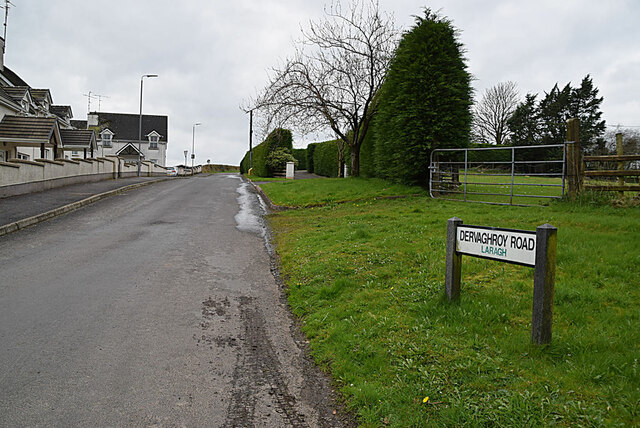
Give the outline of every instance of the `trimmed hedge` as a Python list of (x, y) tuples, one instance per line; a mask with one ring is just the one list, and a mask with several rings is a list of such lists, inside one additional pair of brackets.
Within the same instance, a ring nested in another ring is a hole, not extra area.
[(300, 170), (307, 170), (307, 149), (293, 149), (292, 153), (295, 158), (298, 162), (297, 169)]
[(307, 162), (306, 167), (307, 165), (307, 171), (310, 173), (314, 173), (314, 159), (313, 159), (316, 146), (319, 144), (317, 143), (309, 143), (306, 150), (307, 151), (306, 156)]
[(338, 177), (339, 168), (338, 163), (338, 148), (335, 140), (319, 143), (314, 143), (314, 148), (312, 149), (313, 157), (313, 171), (315, 174), (329, 177)]
[(376, 170), (375, 153), (375, 139), (376, 125), (377, 127), (375, 117), (370, 124), (360, 149), (360, 177), (379, 177)]
[[(290, 130), (280, 128), (276, 128), (268, 135), (265, 141), (254, 147), (251, 161), (253, 170), (253, 175), (260, 177), (272, 177), (273, 173), (266, 163), (267, 157), (269, 153), (280, 147), (285, 148), (290, 154), (293, 149), (292, 142), (292, 134)], [(249, 169), (249, 152), (247, 152), (241, 162), (241, 173), (246, 173)]]

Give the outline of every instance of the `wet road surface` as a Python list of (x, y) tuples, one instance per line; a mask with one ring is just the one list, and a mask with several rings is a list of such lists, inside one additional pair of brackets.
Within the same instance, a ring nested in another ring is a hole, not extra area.
[(300, 426), (340, 427), (328, 382), (305, 356), (305, 341), (295, 327), (274, 274), (261, 216), (263, 207), (251, 188), (236, 175), (217, 174), (163, 182), (122, 194), (0, 239), (0, 426), (262, 426), (271, 427)]

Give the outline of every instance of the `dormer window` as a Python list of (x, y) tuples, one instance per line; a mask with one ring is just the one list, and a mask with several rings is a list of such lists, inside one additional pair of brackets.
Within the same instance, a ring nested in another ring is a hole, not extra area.
[(160, 136), (156, 131), (152, 131), (151, 133), (147, 135), (149, 142), (149, 149), (158, 149), (158, 144)]
[(110, 131), (110, 130), (106, 129), (100, 133), (103, 148), (104, 147), (111, 147), (112, 145), (112, 138), (114, 134)]
[(21, 102), (22, 109), (26, 112), (30, 111), (29, 110), (29, 104), (28, 100), (23, 99)]

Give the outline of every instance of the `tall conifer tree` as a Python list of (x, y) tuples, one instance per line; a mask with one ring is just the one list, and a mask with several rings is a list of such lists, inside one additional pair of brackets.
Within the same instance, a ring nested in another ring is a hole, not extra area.
[(386, 81), (381, 88), (375, 140), (377, 170), (381, 176), (401, 182), (426, 185), (428, 181), (429, 156), (433, 149), (447, 147), (463, 147), (468, 146), (471, 120), (472, 91), (462, 44), (458, 39), (458, 33), (449, 20), (426, 8), (424, 17), (417, 17), (414, 27), (403, 35), (390, 66)]

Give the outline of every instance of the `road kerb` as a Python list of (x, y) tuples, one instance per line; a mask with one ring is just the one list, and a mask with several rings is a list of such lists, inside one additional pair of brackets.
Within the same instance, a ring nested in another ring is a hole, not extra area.
[(73, 211), (87, 205), (89, 205), (107, 197), (130, 190), (167, 180), (169, 178), (161, 178), (159, 179), (133, 184), (91, 196), (82, 200), (71, 203), (37, 215), (0, 226), (0, 236), (14, 232), (50, 219), (57, 216)]

